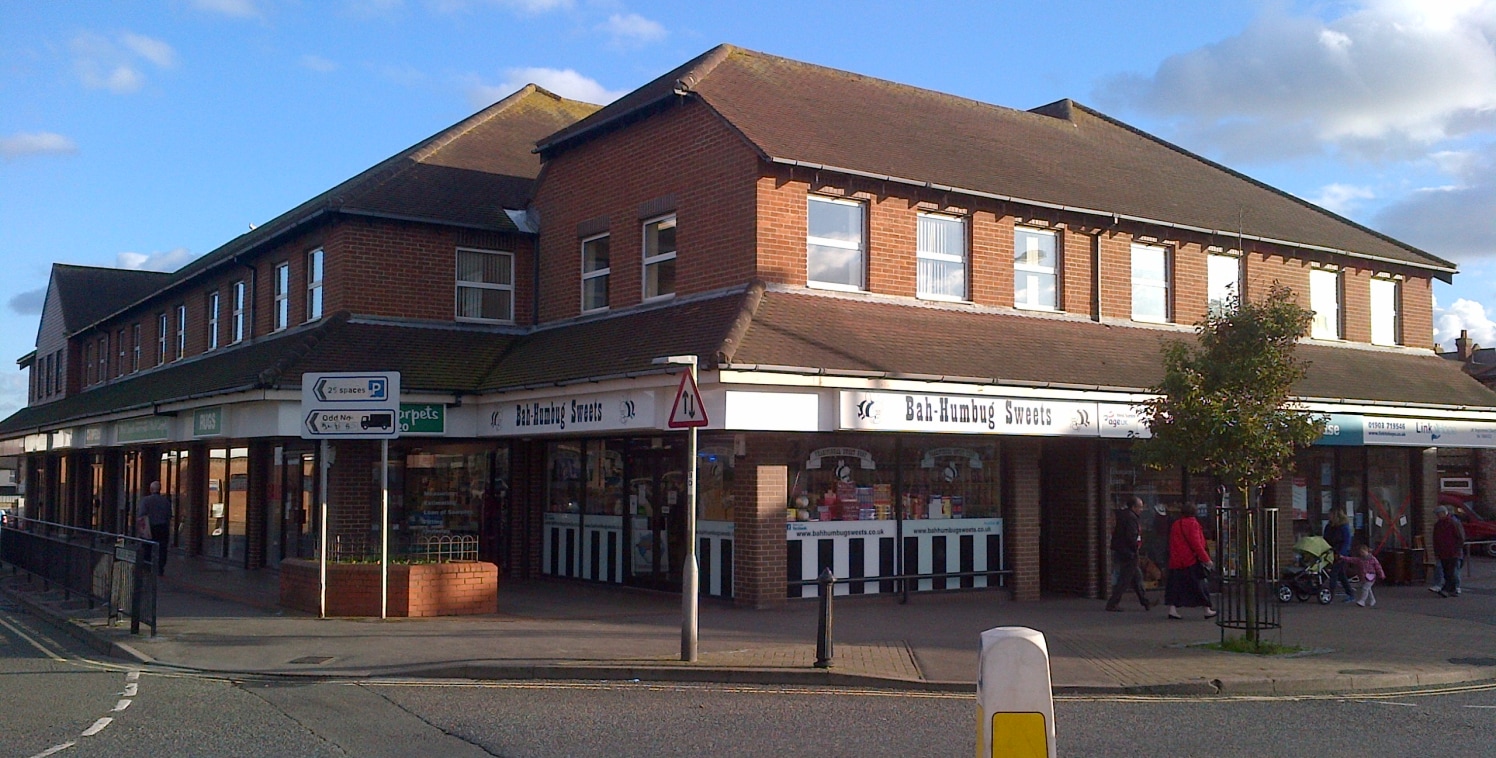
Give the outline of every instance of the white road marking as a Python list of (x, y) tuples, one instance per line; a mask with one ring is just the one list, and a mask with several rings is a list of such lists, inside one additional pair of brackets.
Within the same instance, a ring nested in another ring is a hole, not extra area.
[(1496, 709), (1496, 705), (1472, 705), (1469, 704), (1462, 706), (1467, 708), (1482, 709)]
[(82, 732), (80, 736), (88, 737), (93, 736), (100, 732), (114, 721), (111, 717), (104, 717), (99, 719), (91, 726)]
[(1352, 702), (1394, 706), (1409, 707), (1417, 708), (1418, 704), (1378, 700), (1368, 700), (1356, 699)]
[(131, 670), (126, 673), (125, 678), (126, 682), (135, 682), (139, 680), (140, 670)]
[(30, 758), (45, 758), (67, 749), (75, 745), (77, 743), (71, 741), (53, 747), (43, 752), (37, 754)]
[(125, 697), (133, 697), (137, 695), (138, 691), (138, 684), (133, 682), (126, 684), (124, 690), (121, 694)]
[(120, 712), (130, 707), (132, 701), (128, 699), (123, 699), (118, 701), (112, 710), (114, 712)]
[(45, 646), (37, 640), (33, 638), (14, 625), (0, 618), (0, 624), (30, 644), (55, 662), (65, 662), (66, 659), (60, 656), (52, 650)]

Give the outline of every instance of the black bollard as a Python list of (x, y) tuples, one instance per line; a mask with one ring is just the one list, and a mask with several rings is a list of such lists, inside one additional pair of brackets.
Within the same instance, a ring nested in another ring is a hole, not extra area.
[(817, 657), (814, 666), (818, 668), (830, 668), (833, 655), (832, 632), (832, 600), (835, 578), (829, 567), (823, 569), (817, 580), (820, 591), (820, 614), (818, 626)]

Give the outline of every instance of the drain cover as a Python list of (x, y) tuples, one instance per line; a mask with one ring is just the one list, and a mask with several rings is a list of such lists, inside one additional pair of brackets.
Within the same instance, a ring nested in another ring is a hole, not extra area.
[(1489, 667), (1496, 666), (1496, 658), (1488, 657), (1470, 657), (1468, 658), (1452, 658), (1448, 660), (1451, 664), (1485, 667)]
[(290, 664), (307, 664), (311, 665), (320, 664), (332, 660), (333, 656), (305, 656), (289, 661)]

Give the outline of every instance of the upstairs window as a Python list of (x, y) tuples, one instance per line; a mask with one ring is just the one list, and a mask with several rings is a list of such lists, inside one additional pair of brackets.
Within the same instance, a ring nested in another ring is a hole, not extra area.
[(944, 300), (966, 300), (966, 237), (964, 220), (958, 217), (920, 213), (917, 218), (916, 262), (917, 266), (917, 293), (919, 297)]
[(156, 365), (162, 365), (166, 360), (168, 345), (169, 323), (169, 316), (165, 312), (158, 314), (158, 351), (156, 355)]
[(1311, 328), (1311, 337), (1318, 339), (1340, 339), (1342, 334), (1341, 329), (1341, 277), (1339, 271), (1327, 269), (1311, 269), (1310, 274), (1310, 301), (1314, 315)]
[(464, 249), (456, 250), (456, 318), (460, 321), (504, 322), (513, 321), (514, 293), (514, 262), (512, 253)]
[(1057, 234), (1053, 231), (1025, 228), (1014, 228), (1014, 265), (1015, 307), (1024, 309), (1053, 310), (1057, 307)]
[(133, 325), (133, 342), (131, 368), (132, 373), (138, 372), (141, 366), (142, 348), (142, 335), (141, 324), (137, 323)]
[(206, 350), (213, 351), (219, 347), (220, 293), (216, 290), (208, 294), (205, 311), (208, 336)]
[(108, 379), (109, 338), (107, 333), (98, 339), (97, 358), (97, 367), (98, 381), (102, 382)]
[(241, 342), (246, 337), (246, 314), (245, 310), (246, 302), (246, 283), (242, 280), (234, 283), (232, 290), (231, 339), (231, 345)]
[(324, 251), (319, 248), (308, 253), (306, 264), (307, 297), (306, 302), (306, 320), (310, 322), (320, 319), (323, 314), (323, 271)]
[(118, 353), (114, 373), (116, 377), (126, 374), (127, 356), (126, 331), (123, 329), (119, 329), (116, 336)]
[(1138, 321), (1165, 323), (1170, 320), (1170, 277), (1169, 250), (1161, 246), (1133, 243), (1131, 251), (1132, 319)]
[(84, 364), (85, 368), (84, 375), (84, 385), (92, 385), (95, 381), (94, 355), (95, 347), (93, 343), (88, 343), (84, 349)]
[(176, 348), (174, 360), (179, 360), (184, 357), (186, 350), (187, 316), (187, 310), (185, 305), (178, 305), (176, 311)]
[(859, 202), (811, 195), (808, 199), (807, 222), (807, 283), (814, 286), (851, 291), (861, 291), (865, 285), (864, 206)]
[(1207, 256), (1207, 284), (1208, 312), (1213, 315), (1221, 315), (1232, 301), (1240, 296), (1241, 258), (1236, 256), (1212, 253)]
[(643, 300), (672, 297), (676, 290), (676, 216), (670, 215), (646, 222), (643, 227)]
[(289, 263), (276, 264), (274, 271), (273, 310), (274, 323), (273, 330), (278, 331), (285, 329), (288, 325), (289, 313)]
[(610, 277), (609, 238), (606, 234), (583, 240), (581, 272), (582, 282), (582, 296), (581, 310), (585, 312), (603, 310), (609, 307), (608, 282)]
[(1378, 277), (1370, 281), (1371, 329), (1371, 340), (1374, 345), (1395, 345), (1400, 344), (1399, 300), (1400, 296), (1399, 282), (1394, 278)]

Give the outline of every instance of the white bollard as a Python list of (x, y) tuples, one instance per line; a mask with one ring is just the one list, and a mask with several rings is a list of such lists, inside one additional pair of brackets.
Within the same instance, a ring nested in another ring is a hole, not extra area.
[(976, 758), (1055, 758), (1056, 752), (1052, 692), (1047, 644), (1042, 633), (1025, 627), (999, 627), (982, 632), (977, 685), (978, 719)]

